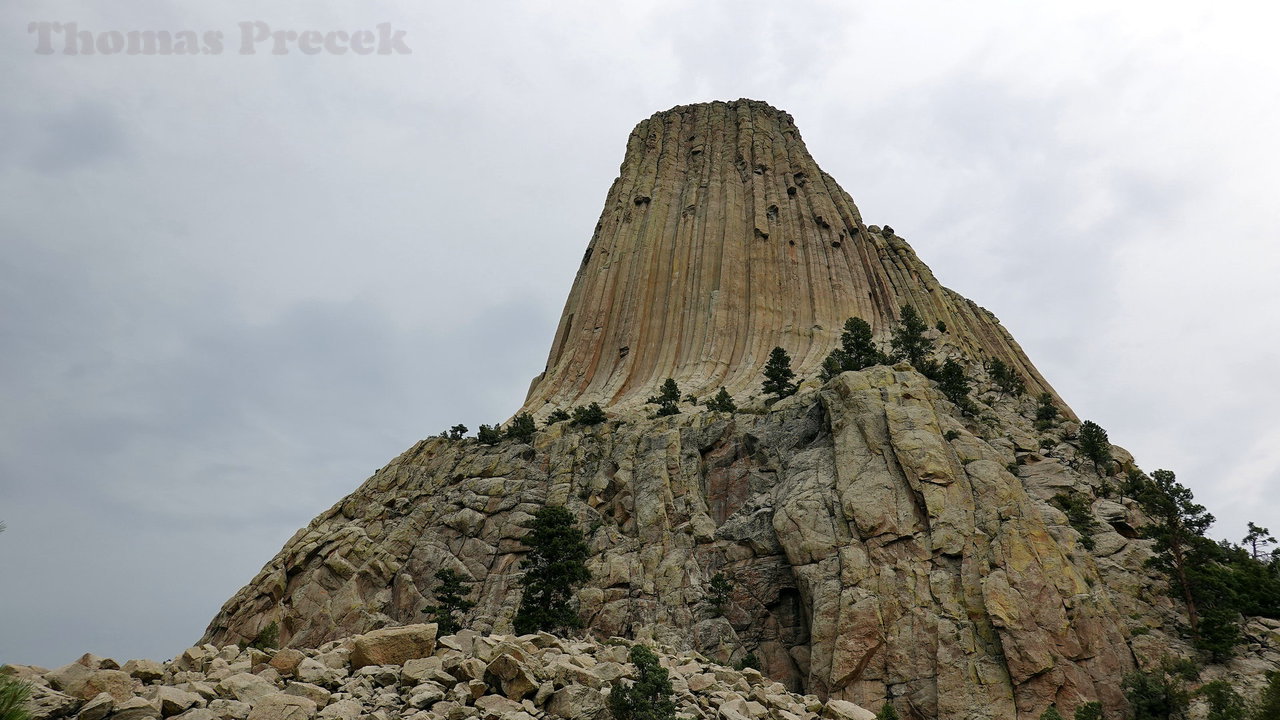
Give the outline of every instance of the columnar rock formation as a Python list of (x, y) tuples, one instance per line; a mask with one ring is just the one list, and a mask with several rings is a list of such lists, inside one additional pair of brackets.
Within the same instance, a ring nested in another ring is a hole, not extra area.
[[(1049, 427), (1035, 422), (1036, 400), (1001, 393), (978, 362), (966, 363), (975, 386), (974, 406), (964, 413), (910, 365), (880, 366), (803, 384), (799, 393), (770, 406), (752, 399), (768, 350), (781, 344), (811, 376), (849, 315), (865, 317), (883, 334), (905, 302), (948, 329), (937, 338), (941, 357), (1000, 358), (1023, 377), (1032, 393), (1049, 387), (990, 313), (944, 289), (892, 231), (864, 226), (850, 199), (812, 162), (788, 116), (761, 103), (742, 101), (675, 108), (639, 124), (566, 306), (546, 372), (532, 388), (526, 408), (539, 413), (595, 400), (610, 410), (610, 421), (584, 428), (556, 422), (526, 442), (428, 439), (415, 445), (298, 533), (212, 620), (204, 642), (245, 644), (274, 621), (287, 645), (306, 649), (389, 625), (423, 622), (440, 568), (451, 568), (474, 582), (468, 628), (507, 633), (520, 596), (522, 538), (535, 511), (545, 503), (568, 507), (590, 539), (592, 578), (577, 596), (589, 633), (652, 640), (733, 662), (755, 653), (765, 674), (796, 690), (876, 708), (889, 701), (907, 719), (1036, 717), (1053, 703), (1066, 715), (1084, 701), (1100, 700), (1112, 715), (1124, 709), (1120, 678), (1139, 663), (1188, 653), (1162, 579), (1146, 566), (1152, 545), (1133, 531), (1145, 520), (1135, 503), (1079, 458), (1073, 419)], [(724, 385), (742, 401), (740, 412), (722, 413), (684, 404), (676, 416), (654, 418), (638, 406), (666, 376), (699, 395)], [(1073, 525), (1052, 499), (1064, 492), (1091, 508), (1094, 522)], [(710, 579), (721, 572), (735, 587), (722, 616), (708, 603)], [(1280, 648), (1257, 641), (1251, 674), (1280, 666)], [(1251, 637), (1274, 637), (1275, 627), (1260, 625)], [(1120, 466), (1133, 459), (1113, 447)]]
[(534, 380), (524, 408), (537, 414), (594, 401), (618, 407), (645, 401), (668, 376), (676, 379), (682, 389), (701, 395), (724, 386), (739, 399), (759, 391), (759, 372), (773, 346), (783, 346), (801, 374), (815, 374), (849, 316), (861, 316), (882, 334), (896, 320), (901, 303), (912, 303), (932, 325), (943, 320), (959, 350), (972, 358), (1000, 358), (1027, 378), (1033, 390), (1050, 389), (1017, 344), (990, 313), (941, 286), (908, 245), (887, 227), (866, 226), (849, 195), (814, 163), (790, 115), (760, 102), (741, 100), (676, 107), (642, 122), (632, 131), (618, 177), (614, 182), (563, 311), (544, 373)]

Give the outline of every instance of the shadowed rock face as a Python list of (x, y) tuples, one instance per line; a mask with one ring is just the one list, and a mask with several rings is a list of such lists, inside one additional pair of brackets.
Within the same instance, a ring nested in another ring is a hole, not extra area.
[(759, 372), (773, 346), (786, 348), (800, 377), (816, 373), (849, 316), (863, 317), (884, 337), (904, 302), (914, 305), (932, 326), (941, 319), (956, 350), (972, 358), (1000, 358), (1023, 375), (1033, 391), (1052, 390), (992, 314), (941, 286), (907, 244), (887, 227), (865, 226), (851, 198), (813, 162), (790, 115), (758, 101), (740, 100), (677, 107), (639, 123), (628, 140), (626, 154), (569, 295), (543, 374), (534, 380), (524, 408), (536, 414), (596, 401), (605, 407), (641, 404), (669, 376), (685, 391), (702, 396), (724, 386), (739, 400), (759, 391)]

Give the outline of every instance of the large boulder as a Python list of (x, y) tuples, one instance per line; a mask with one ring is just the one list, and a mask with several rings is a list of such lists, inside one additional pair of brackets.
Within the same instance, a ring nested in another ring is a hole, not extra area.
[(353, 670), (372, 665), (401, 665), (410, 660), (430, 656), (435, 651), (437, 632), (437, 625), (433, 623), (410, 625), (380, 629), (352, 638), (350, 661)]

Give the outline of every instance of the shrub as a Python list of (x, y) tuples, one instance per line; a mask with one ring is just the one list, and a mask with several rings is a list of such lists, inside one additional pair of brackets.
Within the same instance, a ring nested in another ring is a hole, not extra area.
[(279, 644), (279, 625), (277, 621), (273, 620), (259, 631), (256, 637), (250, 642), (249, 647), (264, 651), (277, 648)]
[(1051, 705), (1039, 716), (1039, 720), (1063, 720), (1061, 715), (1056, 708), (1057, 707)]
[(1103, 712), (1101, 703), (1096, 701), (1092, 701), (1079, 706), (1075, 711), (1073, 720), (1103, 720)]
[(605, 414), (601, 407), (595, 401), (586, 406), (579, 406), (575, 408), (572, 413), (572, 424), (576, 426), (589, 426), (603, 423), (607, 419)]
[(678, 406), (680, 399), (680, 392), (677, 384), (674, 379), (669, 377), (663, 383), (658, 394), (647, 399), (646, 403), (658, 405), (655, 416), (669, 416), (680, 413)]
[(777, 400), (795, 394), (797, 387), (793, 381), (795, 374), (790, 365), (791, 359), (788, 353), (781, 347), (775, 347), (771, 352), (763, 371), (765, 378), (762, 388), (763, 393), (774, 395)]
[(30, 719), (30, 713), (26, 708), (25, 704), (30, 695), (31, 688), (29, 684), (14, 677), (0, 674), (0, 720), (26, 720)]
[(990, 361), (987, 369), (992, 381), (1003, 394), (1019, 396), (1025, 392), (1025, 383), (1019, 375), (1001, 360), (997, 358)]
[(439, 636), (456, 634), (462, 627), (456, 615), (463, 615), (476, 605), (466, 599), (470, 583), (464, 576), (451, 569), (440, 569), (433, 576), (440, 581), (433, 594), (438, 604), (425, 607), (422, 611), (429, 614), (437, 625)]
[(539, 631), (557, 632), (582, 626), (572, 602), (578, 587), (591, 577), (585, 563), (588, 552), (587, 543), (572, 514), (563, 506), (543, 506), (535, 515), (529, 531), (521, 541), (530, 549), (520, 567), (525, 571), (520, 581), (524, 589), (514, 622), (517, 634), (535, 633)]
[(557, 408), (548, 415), (544, 423), (544, 427), (549, 427), (554, 424), (560, 422), (571, 420), (571, 417), (569, 413), (563, 409)]
[(510, 422), (505, 430), (505, 437), (511, 439), (526, 443), (532, 440), (536, 431), (536, 425), (533, 416), (527, 412), (523, 412), (516, 415)]
[(446, 437), (451, 440), (457, 441), (462, 439), (467, 434), (468, 430), (467, 426), (463, 424), (458, 424), (451, 427), (447, 432)]
[(1253, 714), (1253, 720), (1280, 720), (1280, 672), (1270, 672), (1267, 676), (1268, 683), (1257, 700)]
[(615, 720), (675, 720), (676, 703), (673, 698), (674, 693), (667, 670), (660, 666), (658, 659), (650, 649), (643, 645), (634, 645), (629, 652), (629, 658), (637, 671), (636, 681), (624, 686), (621, 681), (614, 685), (609, 696), (609, 710)]
[(760, 662), (757, 656), (752, 652), (744, 656), (739, 662), (735, 664), (735, 667), (739, 672), (748, 668), (760, 671)]
[(947, 333), (947, 326), (945, 322), (940, 320), (934, 325), (938, 332), (943, 333)]
[(876, 720), (900, 720), (900, 717), (893, 705), (891, 703), (885, 702), (881, 709), (876, 715)]
[(482, 444), (491, 445), (495, 445), (503, 440), (503, 433), (499, 426), (496, 422), (493, 426), (483, 424), (479, 426), (477, 435), (478, 441)]
[(1038, 404), (1036, 410), (1035, 425), (1038, 430), (1045, 430), (1053, 426), (1059, 416), (1059, 411), (1053, 401), (1052, 395), (1047, 392), (1042, 392), (1038, 399)]
[(1094, 518), (1089, 500), (1082, 494), (1077, 492), (1055, 494), (1051, 502), (1067, 515), (1069, 524), (1081, 535), (1081, 545), (1088, 550), (1092, 550), (1096, 547), (1092, 534), (1098, 529), (1099, 525)]
[(1131, 708), (1133, 720), (1168, 720), (1172, 718), (1185, 718), (1189, 704), (1189, 696), (1184, 686), (1185, 681), (1195, 676), (1194, 666), (1184, 661), (1174, 662), (1166, 661), (1161, 667), (1150, 671), (1136, 671), (1124, 676), (1122, 686)]
[(717, 394), (711, 398), (706, 402), (706, 406), (710, 411), (733, 413), (737, 411), (737, 407), (731, 396), (727, 393), (726, 389), (722, 386)]
[(949, 442), (957, 439), (960, 437), (960, 433), (954, 429), (952, 430), (947, 430), (944, 434), (944, 439)]
[(1196, 692), (1205, 699), (1208, 709), (1206, 720), (1246, 720), (1246, 710), (1244, 700), (1227, 681), (1221, 679), (1206, 683)]

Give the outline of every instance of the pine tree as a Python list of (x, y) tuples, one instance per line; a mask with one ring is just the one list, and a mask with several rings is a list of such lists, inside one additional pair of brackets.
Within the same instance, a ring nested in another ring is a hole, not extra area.
[(960, 408), (966, 415), (973, 415), (977, 413), (977, 407), (969, 396), (969, 382), (961, 365), (952, 359), (947, 359), (938, 372), (938, 378), (939, 388), (945, 396)]
[(657, 416), (667, 416), (680, 413), (678, 406), (680, 399), (680, 391), (677, 384), (673, 378), (667, 378), (662, 385), (658, 394), (647, 399), (646, 403), (658, 405)]
[(1156, 555), (1150, 562), (1170, 576), (1170, 586), (1180, 594), (1186, 605), (1189, 623), (1193, 632), (1198, 632), (1200, 619), (1188, 571), (1190, 563), (1196, 560), (1197, 550), (1205, 532), (1215, 520), (1202, 505), (1195, 503), (1191, 490), (1176, 481), (1175, 473), (1167, 470), (1155, 470), (1138, 499), (1144, 511), (1152, 522), (1143, 528), (1143, 535), (1155, 540), (1154, 549)]
[(1260, 556), (1267, 545), (1275, 544), (1277, 542), (1276, 538), (1272, 536), (1267, 528), (1258, 526), (1250, 521), (1248, 524), (1248, 534), (1244, 537), (1243, 542), (1250, 547), (1252, 556), (1254, 560), (1261, 560)]
[(582, 532), (576, 525), (574, 517), (565, 507), (543, 506), (535, 515), (529, 531), (521, 541), (530, 549), (521, 565), (524, 573), (520, 581), (524, 591), (513, 624), (518, 635), (545, 631), (554, 633), (582, 626), (572, 602), (578, 588), (591, 577), (586, 565), (588, 547)]
[(629, 652), (630, 661), (637, 669), (636, 681), (624, 686), (621, 681), (615, 684), (610, 692), (608, 705), (614, 720), (675, 720), (676, 703), (673, 698), (674, 693), (667, 670), (661, 666), (655, 654), (644, 645), (634, 645)]
[(1061, 715), (1056, 708), (1057, 707), (1051, 705), (1039, 716), (1039, 720), (1063, 720)]
[(900, 720), (900, 717), (893, 705), (887, 702), (883, 704), (881, 710), (876, 715), (876, 720)]
[(451, 569), (446, 568), (437, 571), (434, 576), (440, 583), (433, 592), (437, 604), (424, 607), (423, 612), (430, 614), (438, 627), (438, 634), (442, 636), (455, 634), (462, 628), (456, 615), (463, 615), (474, 607), (475, 603), (469, 601), (465, 598), (470, 592), (470, 581), (463, 575)]
[(895, 360), (905, 360), (927, 377), (937, 369), (929, 358), (933, 350), (933, 342), (924, 336), (928, 327), (913, 306), (905, 304), (900, 307), (900, 319), (891, 336), (891, 346)]
[(848, 359), (848, 370), (860, 370), (882, 363), (885, 359), (883, 355), (874, 344), (871, 325), (860, 317), (851, 317), (845, 321), (841, 338), (841, 349)]
[(1160, 668), (1149, 671), (1136, 671), (1125, 676), (1122, 685), (1131, 710), (1133, 720), (1168, 720), (1185, 718), (1191, 700), (1185, 688), (1185, 680), (1194, 678), (1194, 666), (1184, 662), (1165, 662)]
[(1205, 720), (1246, 720), (1246, 709), (1244, 700), (1229, 683), (1220, 679), (1205, 684), (1196, 693), (1204, 698), (1209, 709)]
[(458, 424), (451, 427), (447, 433), (446, 437), (451, 440), (457, 441), (462, 439), (467, 434), (468, 430), (467, 426), (463, 424)]
[(737, 411), (736, 403), (722, 385), (717, 394), (706, 402), (706, 406), (710, 411), (733, 413)]
[(1022, 395), (1025, 391), (1025, 384), (1020, 376), (999, 358), (990, 361), (988, 365), (988, 373), (992, 381), (1002, 394), (1017, 396)]
[(557, 408), (548, 415), (544, 423), (544, 427), (549, 427), (554, 424), (560, 422), (571, 420), (571, 415), (563, 409)]
[(503, 434), (498, 422), (491, 426), (484, 424), (480, 425), (478, 431), (477, 436), (478, 440), (481, 444), (494, 445), (500, 442), (503, 438)]
[(762, 391), (779, 399), (795, 394), (797, 387), (793, 381), (795, 374), (790, 365), (791, 359), (788, 353), (781, 347), (774, 347), (764, 368), (765, 381), (762, 386)]
[(722, 617), (733, 586), (730, 580), (723, 573), (717, 572), (709, 582), (706, 601), (715, 617)]
[(536, 431), (536, 424), (532, 415), (527, 412), (522, 412), (514, 416), (505, 430), (504, 434), (506, 438), (515, 440), (526, 443), (532, 440)]
[(1059, 411), (1054, 403), (1052, 395), (1047, 391), (1041, 393), (1038, 399), (1038, 404), (1036, 410), (1036, 421), (1035, 425), (1038, 430), (1046, 430), (1054, 425), (1059, 415)]
[(1093, 462), (1097, 474), (1102, 475), (1102, 467), (1110, 463), (1112, 459), (1111, 447), (1106, 431), (1094, 422), (1087, 420), (1081, 424), (1079, 435), (1079, 447), (1082, 454)]
[(604, 412), (597, 402), (593, 402), (586, 406), (579, 406), (574, 408), (572, 414), (572, 424), (576, 426), (588, 426), (603, 423), (607, 419)]
[(1273, 671), (1267, 674), (1268, 683), (1257, 700), (1254, 711), (1253, 720), (1280, 720), (1280, 672)]

